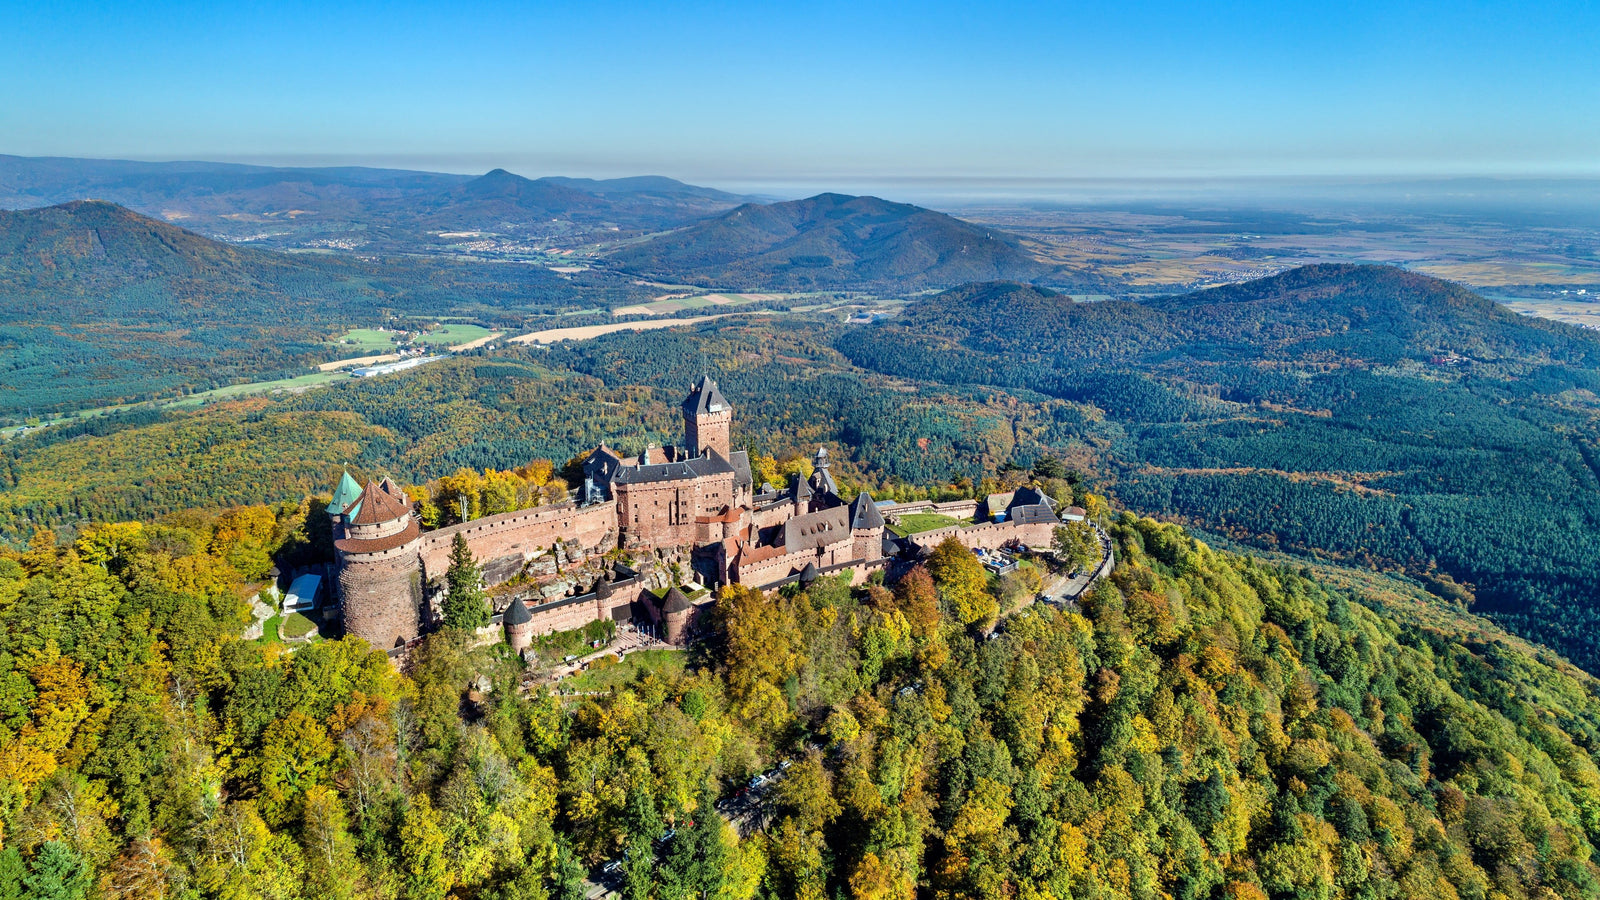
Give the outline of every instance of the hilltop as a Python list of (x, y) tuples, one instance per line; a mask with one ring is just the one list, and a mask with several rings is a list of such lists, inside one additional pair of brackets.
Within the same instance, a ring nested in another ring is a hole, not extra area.
[(995, 229), (974, 225), (932, 210), (875, 198), (826, 193), (811, 198), (765, 205), (747, 204), (697, 224), (617, 250), (609, 258), (615, 265), (634, 273), (720, 287), (793, 290), (855, 288), (918, 289), (992, 279), (1028, 280), (1045, 276), (1051, 270), (1027, 253), (1016, 238)]
[(498, 168), (431, 198), (423, 198), (415, 204), (420, 223), (428, 226), (479, 229), (490, 231), (552, 233), (552, 222), (570, 226), (609, 227), (628, 232), (640, 233), (670, 228), (726, 209), (743, 198), (655, 176), (602, 181), (553, 177), (530, 179)]
[(970, 346), (1001, 353), (1024, 352), (1050, 357), (1060, 365), (1077, 366), (1115, 360), (1161, 363), (1153, 354), (1181, 352), (1187, 358), (1239, 361), (1300, 358), (1323, 352), (1384, 365), (1454, 353), (1483, 362), (1514, 362), (1548, 354), (1574, 362), (1600, 361), (1600, 340), (1592, 333), (1550, 321), (1521, 316), (1458, 285), (1388, 266), (1328, 264), (1300, 267), (1274, 276), (1188, 294), (1138, 301), (1114, 300), (1081, 304), (1046, 288), (1004, 282), (967, 285), (921, 300), (879, 331), (917, 342)]
[(0, 374), (0, 412), (45, 412), (121, 402), (227, 384), (246, 376), (298, 372), (308, 363), (328, 359), (327, 339), (352, 324), (376, 322), (396, 312), (423, 315), (481, 312), (572, 296), (573, 284), (543, 269), (395, 260), (381, 263), (324, 255), (289, 255), (225, 244), (103, 201), (78, 201), (54, 207), (0, 212), (0, 335), (9, 352)]

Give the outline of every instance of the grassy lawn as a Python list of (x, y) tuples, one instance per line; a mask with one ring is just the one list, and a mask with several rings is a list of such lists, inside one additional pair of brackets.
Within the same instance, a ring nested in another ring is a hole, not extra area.
[(264, 624), (262, 641), (269, 643), (280, 642), (280, 633), (279, 628), (282, 621), (281, 615), (273, 614)]
[(279, 380), (232, 385), (200, 393), (161, 405), (175, 407), (197, 406), (209, 401), (270, 392), (285, 389), (301, 389), (320, 386), (336, 380), (349, 380), (348, 372), (319, 372)]
[(972, 523), (972, 519), (961, 519), (937, 513), (925, 512), (905, 514), (899, 517), (899, 523), (890, 527), (896, 535), (903, 537), (956, 525), (966, 526)]
[(633, 652), (611, 665), (593, 666), (588, 670), (564, 682), (565, 686), (577, 691), (607, 691), (630, 682), (640, 675), (652, 672), (657, 672), (670, 675), (682, 672), (686, 664), (687, 652), (680, 650), (652, 649)]
[(281, 628), (282, 635), (287, 639), (296, 639), (301, 638), (317, 630), (318, 626), (311, 618), (297, 612), (289, 615), (283, 622)]

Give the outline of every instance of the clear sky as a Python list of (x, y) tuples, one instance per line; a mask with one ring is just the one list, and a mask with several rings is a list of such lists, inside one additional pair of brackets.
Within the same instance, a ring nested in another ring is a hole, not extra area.
[(1596, 0), (1233, 2), (994, 2), (578, 3), (338, 2), (83, 3), (0, 0), (0, 153), (309, 164), (368, 164), (476, 172), (500, 165), (528, 175), (666, 174), (706, 182), (1264, 175), (1600, 174), (1600, 4)]

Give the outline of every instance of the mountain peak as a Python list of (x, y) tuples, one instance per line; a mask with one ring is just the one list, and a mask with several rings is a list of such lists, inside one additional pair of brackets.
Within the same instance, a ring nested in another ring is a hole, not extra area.
[(623, 268), (643, 274), (668, 273), (710, 286), (794, 290), (858, 288), (893, 285), (897, 290), (950, 286), (967, 282), (1036, 279), (1051, 269), (1028, 254), (1014, 236), (927, 209), (868, 196), (823, 193), (808, 198), (765, 205), (749, 203), (676, 232), (616, 251), (611, 258)]

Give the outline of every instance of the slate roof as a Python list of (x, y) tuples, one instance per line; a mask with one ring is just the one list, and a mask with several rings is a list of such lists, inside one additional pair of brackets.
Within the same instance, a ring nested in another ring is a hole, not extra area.
[(818, 578), (820, 573), (814, 562), (808, 561), (799, 574), (799, 579), (800, 583), (808, 585), (815, 582)]
[(591, 464), (604, 464), (602, 471), (609, 472), (615, 469), (621, 462), (621, 457), (602, 442), (587, 457), (584, 464), (586, 468)]
[(352, 506), (360, 498), (362, 491), (361, 485), (353, 479), (346, 469), (339, 481), (328, 507), (328, 512), (333, 515), (341, 515), (352, 510)]
[(750, 465), (748, 451), (743, 449), (730, 451), (729, 460), (735, 471), (735, 487), (751, 487), (753, 483), (753, 477)]
[(664, 597), (662, 611), (668, 614), (682, 612), (690, 609), (693, 605), (677, 586), (672, 586)]
[(731, 408), (715, 382), (707, 375), (703, 375), (701, 379), (693, 388), (683, 404), (685, 414), (695, 415), (720, 412)]
[(793, 517), (784, 523), (784, 545), (787, 552), (792, 553), (817, 549), (850, 539), (849, 510), (842, 506)]
[(369, 482), (359, 498), (359, 509), (351, 519), (351, 523), (357, 525), (376, 524), (393, 521), (402, 517), (409, 511), (409, 507), (376, 482)]
[(1013, 505), (1009, 513), (1010, 521), (1020, 524), (1057, 523), (1060, 521), (1048, 504), (1044, 503), (1023, 505)]
[(1015, 492), (1008, 506), (1044, 504), (1053, 510), (1057, 503), (1041, 491), (1033, 487), (1022, 487)]
[(504, 612), (503, 624), (509, 626), (526, 624), (531, 621), (531, 615), (527, 607), (521, 598), (514, 598)]
[(862, 490), (851, 502), (849, 508), (849, 514), (852, 529), (879, 529), (885, 527), (885, 521), (868, 491)]
[(825, 495), (837, 495), (838, 488), (829, 471), (825, 466), (814, 470), (810, 486), (814, 492)]
[(735, 468), (714, 451), (708, 451), (705, 455), (692, 459), (655, 465), (622, 466), (611, 479), (613, 484), (632, 484), (653, 483), (677, 480), (686, 480), (698, 477), (721, 474), (736, 474)]
[(796, 474), (792, 476), (790, 488), (790, 493), (792, 498), (798, 501), (809, 500), (812, 495), (812, 490), (806, 480)]

